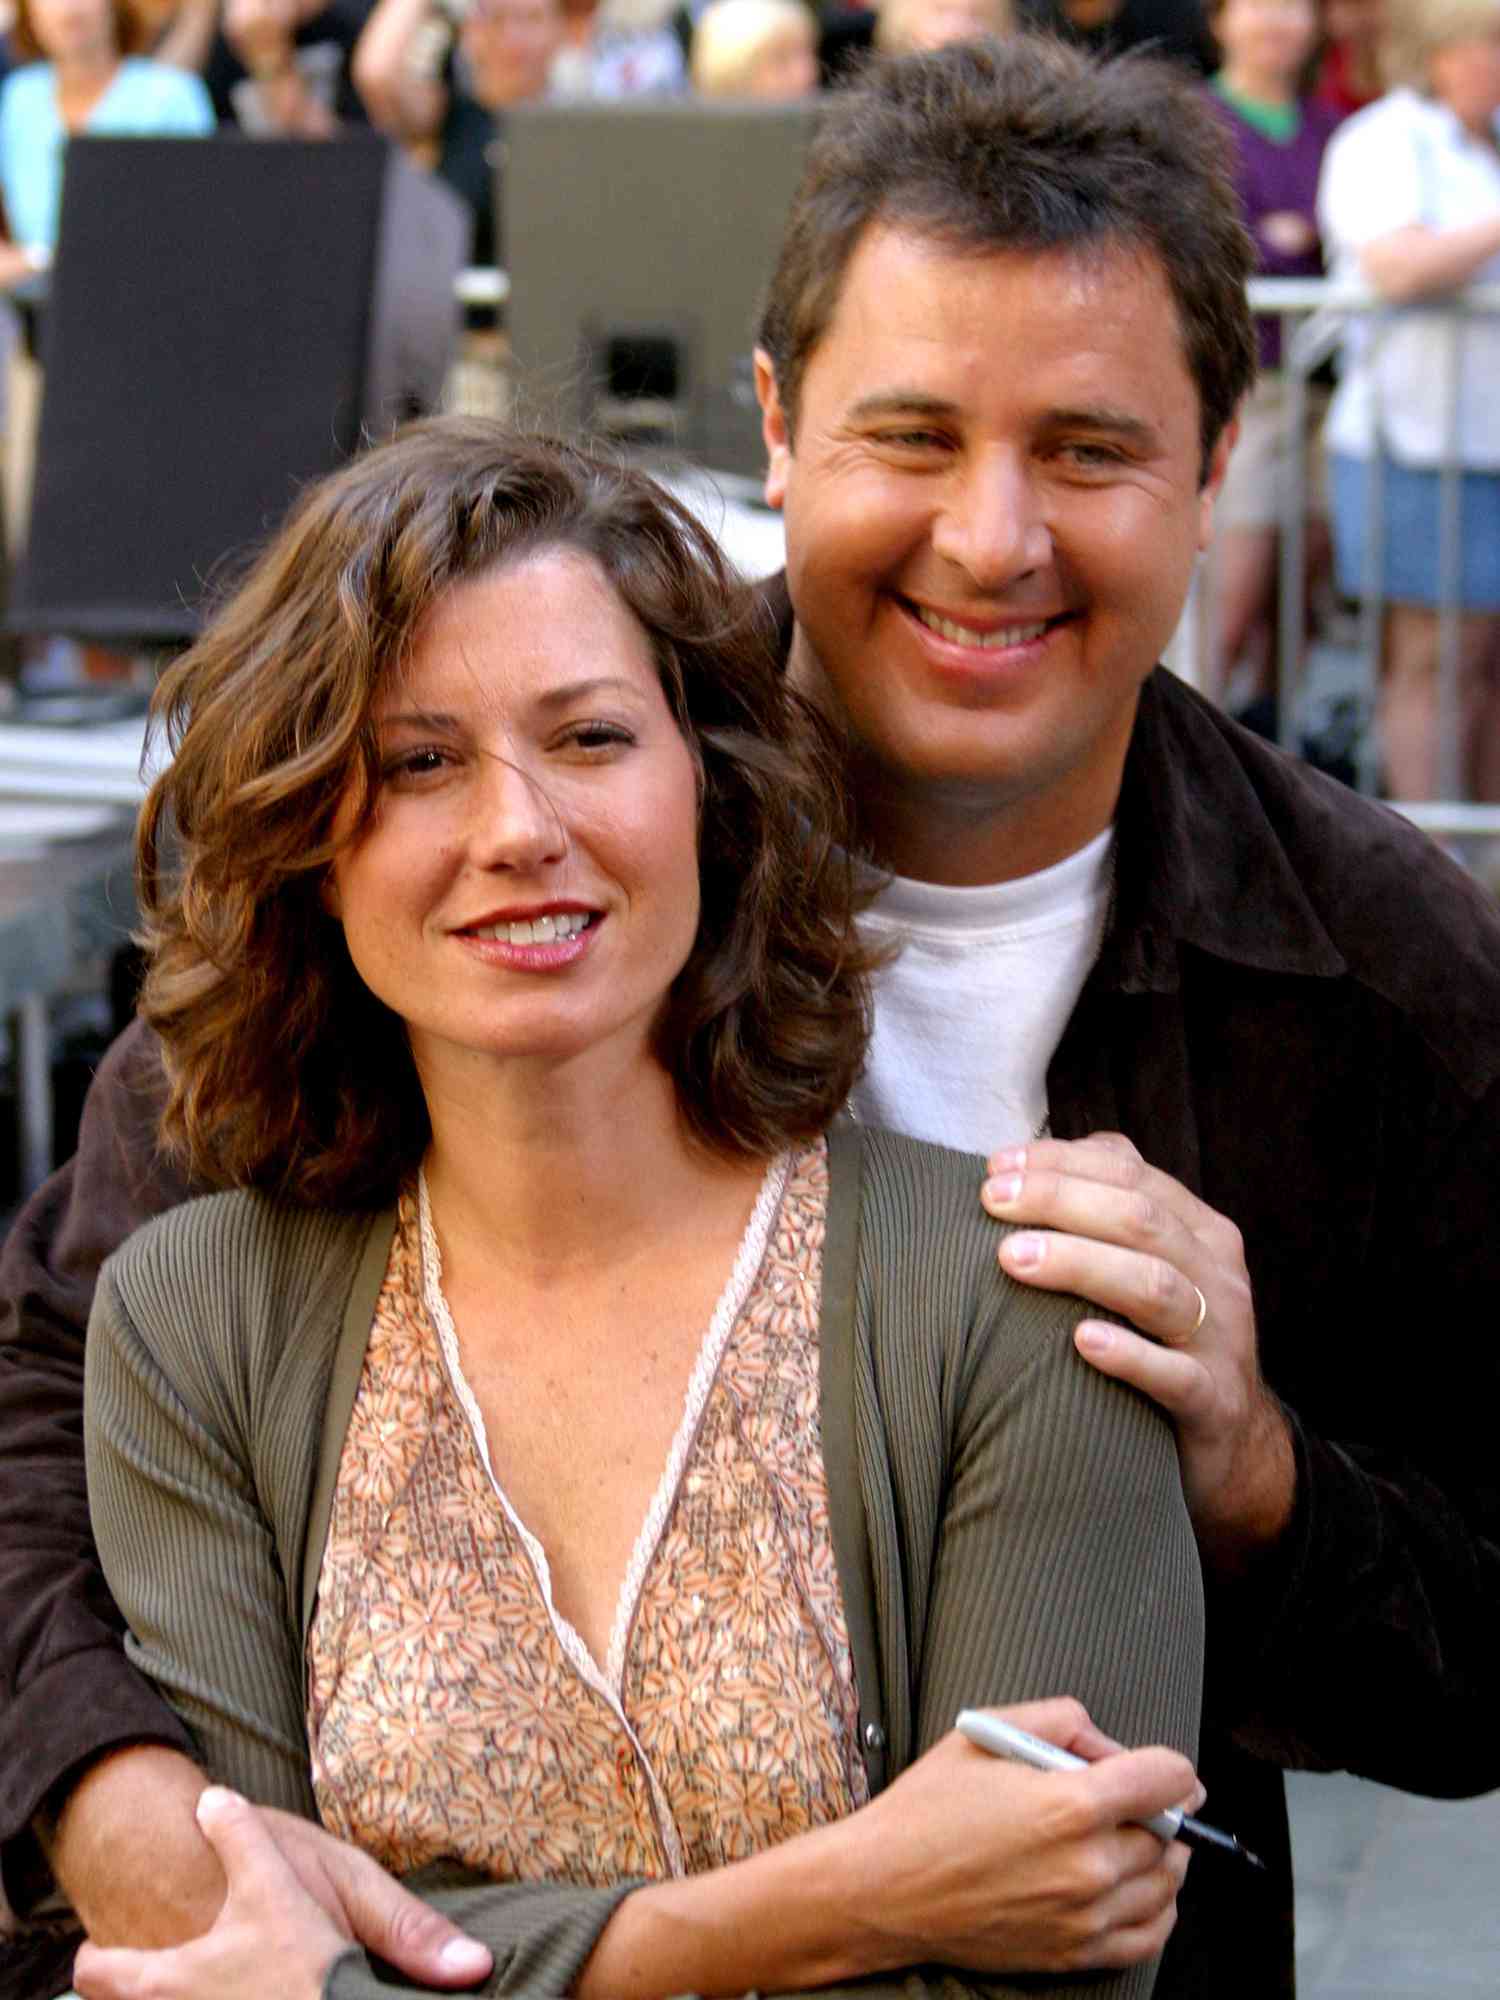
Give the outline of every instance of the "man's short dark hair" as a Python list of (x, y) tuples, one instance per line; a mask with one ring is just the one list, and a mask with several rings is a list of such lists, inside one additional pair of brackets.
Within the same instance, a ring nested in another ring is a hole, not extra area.
[(794, 434), (802, 372), (833, 318), (849, 260), (866, 229), (876, 221), (912, 230), (963, 251), (1144, 251), (1159, 259), (1176, 304), (1188, 366), (1199, 395), (1204, 464), (1254, 376), (1256, 346), (1244, 287), (1255, 260), (1231, 180), (1224, 132), (1194, 80), (1170, 64), (1134, 54), (1099, 62), (1044, 36), (1021, 36), (871, 63), (856, 85), (832, 97), (810, 150), (761, 321), (760, 342), (771, 358), (783, 410)]

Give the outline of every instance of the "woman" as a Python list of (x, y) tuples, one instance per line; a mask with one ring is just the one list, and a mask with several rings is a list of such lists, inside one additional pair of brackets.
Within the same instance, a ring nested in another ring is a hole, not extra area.
[[(1500, 10), (1494, 0), (1393, 0), (1387, 15), (1385, 66), (1397, 88), (1342, 126), (1328, 150), (1320, 195), (1320, 216), (1338, 276), (1361, 279), (1391, 304), (1407, 308), (1500, 277)], [(1341, 589), (1364, 596), (1377, 578), (1386, 601), (1380, 715), (1389, 788), (1398, 799), (1437, 796), (1442, 520), (1440, 465), (1447, 441), (1451, 344), (1449, 315), (1410, 311), (1355, 322), (1328, 427), (1336, 554)], [(1500, 324), (1491, 316), (1466, 323), (1457, 342), (1458, 400), (1455, 445), (1462, 470), (1456, 577), (1459, 607), (1459, 780), (1473, 799), (1500, 800), (1500, 402)], [(1377, 507), (1384, 535), (1371, 545)]]
[[(832, 1121), (865, 1046), (864, 957), (819, 728), (771, 668), (704, 533), (642, 476), (477, 423), (442, 419), (411, 431), (313, 491), (224, 616), (161, 685), (176, 755), (145, 808), (141, 878), (152, 960), (144, 1004), (167, 1049), (166, 1140), (233, 1194), (193, 1204), (136, 1237), (102, 1279), (90, 1341), (90, 1482), (102, 1552), (143, 1661), (187, 1712), (210, 1767), (261, 1800), (313, 1814), (397, 1871), (456, 1861), (489, 1883), (456, 1906), (518, 1990), (628, 1994), (793, 1990), (942, 1962), (990, 1991), (1013, 1969), (1115, 1968), (1092, 1992), (1149, 1993), (1182, 1866), (1130, 1822), (1192, 1788), (1186, 1760), (1151, 1749), (1062, 1780), (989, 1762), (950, 1730), (964, 1703), (1075, 1695), (1121, 1740), (1193, 1743), (1201, 1652), (1199, 1577), (1169, 1436), (1157, 1416), (1072, 1353), (1073, 1305), (1011, 1285), (975, 1199), (978, 1163)], [(1096, 1755), (1105, 1745), (1074, 1707), (1043, 1701), (1031, 1718)], [(213, 1993), (263, 1992), (264, 1940), (232, 1977), (214, 1957)], [(338, 1937), (317, 1934), (287, 1995), (319, 1992)], [(83, 1954), (80, 1991), (111, 1996), (113, 1954)]]
[(691, 34), (689, 72), (693, 90), (698, 96), (770, 102), (790, 101), (810, 95), (818, 86), (817, 35), (815, 17), (802, 0), (715, 0), (698, 17)]
[(0, 283), (9, 284), (48, 264), (56, 243), (66, 142), (72, 136), (196, 136), (212, 131), (215, 120), (207, 94), (200, 80), (168, 65), (127, 54), (134, 28), (122, 0), (18, 0), (13, 40), (27, 62), (0, 85), (0, 186), (10, 241), (0, 244)]
[[(1262, 275), (1287, 278), (1321, 276), (1323, 264), (1316, 219), (1317, 186), (1324, 150), (1339, 118), (1300, 92), (1318, 31), (1314, 0), (1212, 0), (1205, 12), (1222, 57), (1207, 92), (1232, 144), (1235, 183)], [(1273, 693), (1278, 531), (1289, 483), (1303, 482), (1303, 453), (1289, 440), (1279, 325), (1268, 318), (1259, 327), (1260, 376), (1239, 411), (1240, 431), (1215, 509), (1212, 600), (1215, 630), (1215, 670), (1219, 692), (1248, 649), (1253, 655), (1252, 702)], [(1321, 507), (1312, 508), (1308, 524), (1313, 563), (1326, 570), (1327, 530)]]
[(1321, 0), (1321, 40), (1310, 96), (1342, 119), (1366, 107), (1382, 94), (1379, 51), (1383, 24), (1383, 0)]

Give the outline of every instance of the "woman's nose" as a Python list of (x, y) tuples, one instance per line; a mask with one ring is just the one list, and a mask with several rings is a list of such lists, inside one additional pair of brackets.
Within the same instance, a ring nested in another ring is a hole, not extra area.
[(469, 833), (470, 852), (479, 866), (529, 868), (562, 859), (569, 845), (564, 815), (542, 776), (516, 761), (487, 752), (481, 758), (478, 780), (472, 791)]

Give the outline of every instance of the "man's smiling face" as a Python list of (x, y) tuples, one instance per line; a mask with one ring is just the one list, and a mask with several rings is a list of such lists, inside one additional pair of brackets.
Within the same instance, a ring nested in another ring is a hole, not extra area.
[(934, 880), (983, 881), (1029, 873), (1074, 851), (1110, 823), (1141, 686), (1175, 627), (1197, 551), (1206, 540), (1229, 439), (1222, 440), (1202, 485), (1199, 401), (1165, 274), (1153, 255), (1126, 245), (1075, 252), (962, 251), (910, 230), (875, 223), (855, 247), (831, 323), (807, 362), (791, 434), (764, 356), (758, 362), (769, 452), (767, 499), (785, 511), (790, 591), (797, 621), (791, 670), (850, 730), (867, 831), (890, 866)]

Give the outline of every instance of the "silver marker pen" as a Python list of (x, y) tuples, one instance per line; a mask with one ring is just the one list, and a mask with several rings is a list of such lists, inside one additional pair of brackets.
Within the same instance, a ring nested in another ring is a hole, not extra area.
[[(1043, 1771), (1069, 1771), (1085, 1768), (1088, 1761), (1010, 1723), (982, 1711), (964, 1710), (957, 1716), (956, 1727), (971, 1743), (990, 1753)], [(1174, 1807), (1150, 1816), (1138, 1823), (1164, 1841), (1180, 1840), (1190, 1845), (1209, 1847), (1235, 1855), (1262, 1872), (1266, 1865), (1234, 1836), (1209, 1825)]]

